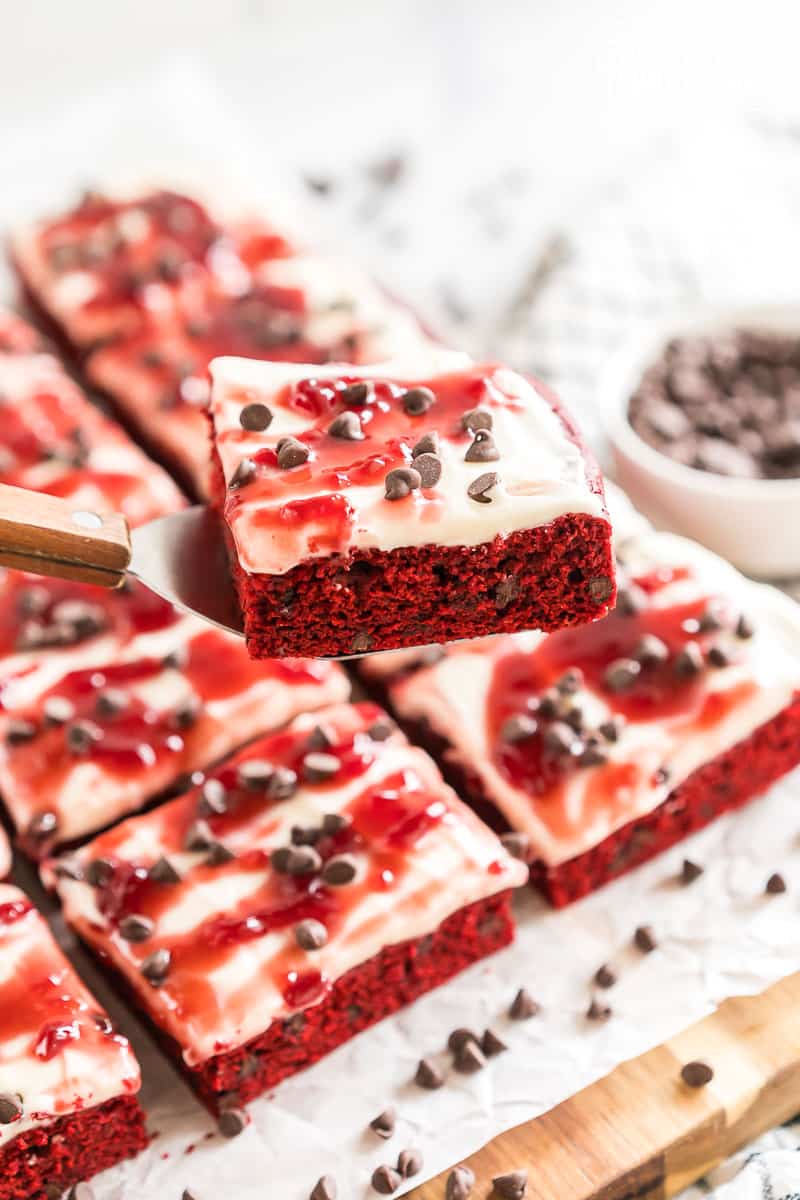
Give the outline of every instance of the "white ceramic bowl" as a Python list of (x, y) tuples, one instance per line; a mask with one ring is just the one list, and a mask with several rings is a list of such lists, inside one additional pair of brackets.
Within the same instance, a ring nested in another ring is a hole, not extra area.
[(800, 575), (800, 479), (780, 480), (735, 479), (684, 466), (645, 443), (633, 429), (627, 417), (627, 405), (646, 367), (658, 359), (666, 343), (675, 336), (713, 334), (740, 328), (800, 335), (800, 306), (751, 309), (721, 309), (684, 312), (657, 327), (633, 349), (620, 356), (610, 367), (602, 397), (615, 464), (615, 477), (637, 507), (657, 525), (694, 538), (726, 558), (744, 572), (762, 578), (790, 578)]

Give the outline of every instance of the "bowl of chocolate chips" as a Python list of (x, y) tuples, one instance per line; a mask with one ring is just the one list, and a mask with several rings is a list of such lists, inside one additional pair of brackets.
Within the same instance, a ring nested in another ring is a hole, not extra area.
[(800, 306), (695, 315), (664, 326), (616, 364), (609, 385), (614, 414), (610, 431), (617, 480), (635, 503), (652, 521), (696, 539), (755, 577), (788, 579), (800, 574)]

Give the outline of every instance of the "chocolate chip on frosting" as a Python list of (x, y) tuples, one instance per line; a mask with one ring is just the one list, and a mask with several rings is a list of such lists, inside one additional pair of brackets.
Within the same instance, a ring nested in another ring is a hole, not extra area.
[(312, 783), (319, 783), (326, 782), (335, 776), (341, 768), (341, 761), (334, 755), (323, 752), (312, 752), (305, 755), (302, 765), (303, 776), (306, 781)]
[(520, 988), (514, 998), (509, 1010), (509, 1016), (514, 1020), (526, 1020), (538, 1014), (540, 1007), (538, 1003), (525, 988)]
[(656, 666), (665, 663), (669, 657), (669, 648), (663, 640), (652, 634), (646, 633), (640, 639), (634, 649), (632, 657), (644, 667)]
[(755, 632), (755, 627), (749, 618), (745, 614), (741, 614), (738, 619), (735, 629), (736, 636), (740, 639), (747, 640), (753, 637)]
[(444, 1077), (439, 1069), (431, 1059), (427, 1058), (422, 1058), (419, 1063), (415, 1075), (414, 1080), (417, 1085), (428, 1090), (435, 1090), (443, 1086), (444, 1082)]
[(394, 1108), (390, 1106), (370, 1121), (369, 1128), (381, 1138), (385, 1140), (389, 1139), (394, 1133), (396, 1125), (396, 1112)]
[(109, 858), (97, 857), (88, 862), (85, 873), (87, 882), (94, 887), (103, 887), (107, 885), (113, 877), (115, 872), (114, 863)]
[(152, 919), (140, 914), (129, 914), (119, 922), (119, 933), (124, 940), (134, 943), (139, 943), (145, 941), (152, 936), (155, 927)]
[(236, 778), (238, 785), (246, 790), (265, 790), (269, 785), (274, 773), (273, 765), (263, 759), (246, 759), (238, 765)]
[(241, 427), (248, 432), (264, 432), (272, 422), (273, 416), (272, 412), (267, 405), (259, 402), (251, 402), (242, 408), (239, 419)]
[(477, 1041), (471, 1038), (466, 1040), (456, 1053), (454, 1059), (454, 1066), (457, 1071), (463, 1074), (473, 1074), (483, 1069), (486, 1065), (486, 1059)]
[(356, 413), (351, 410), (346, 410), (335, 417), (328, 428), (328, 433), (331, 437), (342, 440), (357, 441), (363, 440), (365, 436), (360, 420)]
[(177, 884), (181, 882), (181, 876), (166, 856), (162, 856), (155, 861), (148, 871), (148, 875), (151, 880), (160, 884)]
[(68, 698), (54, 695), (48, 697), (43, 704), (43, 714), (45, 721), (48, 725), (55, 726), (63, 725), (72, 720), (75, 714), (74, 706)]
[(617, 976), (611, 967), (607, 964), (604, 964), (596, 970), (594, 977), (594, 983), (599, 987), (603, 989), (607, 989), (613, 986), (617, 981)]
[(412, 459), (415, 459), (421, 455), (426, 454), (438, 455), (440, 448), (439, 439), (435, 431), (422, 436), (415, 444), (411, 451)]
[(10, 1093), (0, 1093), (0, 1125), (7, 1125), (12, 1123), (19, 1119), (23, 1113), (23, 1106), (21, 1098), (18, 1094)]
[(480, 429), (475, 432), (473, 441), (465, 453), (465, 462), (484, 462), (497, 461), (500, 457), (499, 451), (492, 435), (488, 430)]
[(243, 1132), (248, 1123), (248, 1117), (242, 1110), (233, 1107), (223, 1109), (218, 1118), (218, 1129), (222, 1136), (228, 1139), (234, 1138)]
[(294, 928), (295, 940), (300, 948), (307, 951), (317, 950), (325, 946), (328, 940), (328, 933), (326, 927), (319, 921), (312, 918), (301, 920)]
[(410, 415), (415, 416), (421, 415), (428, 411), (434, 404), (436, 398), (432, 390), (426, 387), (414, 387), (405, 392), (399, 399), (405, 412)]
[(368, 404), (374, 395), (374, 386), (372, 382), (361, 380), (353, 383), (342, 389), (339, 393), (339, 400), (345, 404), (354, 407), (362, 407)]
[(493, 427), (493, 418), (492, 413), (485, 409), (477, 408), (469, 411), (462, 416), (461, 420), (462, 430), (474, 433), (479, 430), (491, 430)]
[(615, 611), (623, 616), (628, 617), (634, 616), (644, 611), (648, 606), (648, 601), (646, 593), (638, 585), (630, 584), (619, 587), (616, 600)]
[(226, 845), (218, 840), (214, 840), (209, 847), (205, 859), (205, 863), (210, 866), (221, 866), (233, 860), (237, 856)]
[(201, 787), (197, 810), (201, 817), (224, 815), (228, 809), (226, 788), (219, 779), (211, 778), (204, 781)]
[(599, 724), (598, 731), (605, 740), (612, 743), (617, 743), (625, 725), (625, 719), (620, 715), (616, 715)]
[(434, 453), (423, 453), (413, 458), (414, 468), (419, 472), (422, 488), (430, 488), (435, 486), (440, 480), (442, 473), (442, 462)]
[(685, 885), (689, 885), (692, 883), (704, 873), (704, 868), (700, 865), (689, 859), (684, 859), (682, 864), (681, 873), (681, 882)]
[(32, 721), (23, 719), (13, 718), (8, 722), (5, 737), (6, 743), (10, 746), (17, 746), (22, 745), (32, 740), (36, 735), (38, 731), (37, 725)]
[(414, 467), (401, 467), (390, 470), (385, 479), (385, 499), (393, 501), (407, 497), (411, 492), (420, 488), (422, 482), (420, 473)]
[(393, 731), (393, 727), (392, 722), (388, 719), (378, 718), (369, 728), (367, 731), (368, 736), (374, 741), (382, 742), (387, 740), (391, 735)]
[(501, 741), (513, 744), (530, 738), (536, 734), (538, 727), (538, 723), (534, 717), (521, 712), (510, 717), (501, 726), (499, 736)]
[(500, 840), (503, 846), (511, 856), (524, 862), (529, 862), (531, 854), (531, 844), (529, 836), (526, 833), (518, 831), (510, 831), (500, 835)]
[(338, 1192), (337, 1184), (331, 1175), (326, 1174), (319, 1179), (310, 1193), (309, 1200), (337, 1200)]
[(731, 665), (732, 657), (728, 650), (721, 643), (716, 643), (708, 648), (707, 655), (707, 659), (710, 665), (717, 668), (723, 668)]
[(237, 489), (247, 485), (253, 481), (257, 472), (257, 466), (254, 460), (248, 457), (244, 457), (239, 462), (230, 480), (229, 485), (229, 489)]
[(402, 1177), (398, 1171), (391, 1167), (385, 1164), (376, 1168), (373, 1173), (371, 1179), (371, 1185), (373, 1190), (382, 1195), (390, 1195), (394, 1193), (402, 1183)]
[(347, 813), (337, 812), (329, 812), (324, 815), (321, 827), (322, 833), (327, 836), (333, 836), (348, 828), (352, 822), (351, 818)]
[(647, 954), (653, 952), (657, 947), (657, 941), (653, 930), (651, 926), (646, 925), (637, 927), (634, 934), (634, 944), (641, 952)]
[(564, 721), (555, 721), (546, 727), (543, 736), (543, 745), (547, 752), (554, 756), (570, 755), (580, 750), (581, 744), (573, 728)]
[(674, 660), (673, 668), (677, 678), (688, 679), (694, 677), (702, 671), (704, 664), (703, 652), (699, 644), (694, 641), (688, 641), (683, 647)]
[(604, 685), (610, 692), (617, 693), (629, 690), (635, 683), (641, 671), (641, 664), (633, 658), (619, 658), (611, 663), (604, 674)]
[(159, 948), (142, 961), (140, 968), (142, 974), (152, 986), (158, 987), (164, 982), (168, 975), (171, 967), (171, 952), (166, 948)]
[(310, 448), (294, 436), (284, 436), (278, 442), (276, 448), (278, 466), (282, 469), (287, 470), (295, 468), (305, 463), (310, 455)]
[(398, 1157), (397, 1165), (397, 1169), (403, 1179), (411, 1178), (416, 1175), (422, 1170), (424, 1163), (423, 1157), (420, 1151), (415, 1148), (409, 1148), (401, 1151)]
[(479, 503), (490, 503), (493, 499), (489, 494), (492, 489), (499, 485), (500, 481), (499, 475), (495, 472), (488, 472), (479, 476), (469, 484), (467, 491), (469, 497)]
[(184, 842), (184, 847), (187, 851), (196, 852), (208, 850), (214, 841), (214, 837), (210, 827), (204, 819), (198, 819), (193, 822), (187, 831)]
[(592, 998), (586, 1013), (587, 1020), (601, 1022), (611, 1019), (612, 1011), (610, 1006), (599, 1002), (596, 998)]
[(480, 1045), (484, 1056), (488, 1058), (496, 1056), (504, 1052), (508, 1049), (507, 1045), (493, 1029), (486, 1028), (481, 1038)]
[(267, 796), (274, 800), (283, 800), (290, 799), (296, 792), (298, 783), (296, 773), (290, 768), (283, 766), (278, 766), (271, 773), (266, 785)]
[(357, 870), (356, 860), (351, 855), (338, 855), (328, 860), (324, 865), (321, 877), (325, 884), (336, 887), (345, 886), (350, 883), (356, 878)]
[(772, 895), (782, 894), (788, 889), (784, 877), (778, 873), (773, 873), (769, 878), (765, 886), (765, 890), (767, 894)]

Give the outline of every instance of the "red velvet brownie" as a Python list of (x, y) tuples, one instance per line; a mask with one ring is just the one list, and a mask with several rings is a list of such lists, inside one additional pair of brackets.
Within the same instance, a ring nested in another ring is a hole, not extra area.
[(147, 1144), (143, 1115), (136, 1099), (140, 1084), (140, 1070), (127, 1039), (116, 1032), (107, 1016), (73, 970), (54, 941), (45, 922), (22, 891), (0, 883), (0, 1200), (45, 1200), (143, 1150)]
[(428, 348), (407, 361), (376, 367), (290, 365), (221, 358), (214, 363), (211, 409), (215, 450), (214, 503), (225, 520), (249, 649), (255, 657), (293, 653), (342, 655), (535, 627), (553, 629), (602, 617), (614, 597), (614, 566), (601, 481), (571, 422), (548, 393), (505, 367), (475, 364), (463, 354)]
[(8, 572), (0, 580), (0, 793), (27, 852), (37, 857), (52, 846), (83, 838), (174, 787), (186, 773), (196, 771), (263, 731), (276, 728), (301, 712), (348, 697), (350, 683), (335, 664), (297, 659), (255, 663), (241, 640), (181, 614), (137, 584), (120, 593)]
[(106, 963), (110, 964), (174, 1051), (204, 1102), (215, 1112), (244, 1103), (513, 938), (508, 891), (526, 881), (527, 871), (444, 783), (430, 757), (409, 743), (376, 705), (337, 706), (298, 718), (288, 729), (258, 741), (211, 773), (203, 786), (99, 836), (64, 865), (55, 860), (45, 865), (46, 878), (55, 880), (68, 921)]
[(84, 366), (91, 381), (110, 395), (127, 422), (201, 494), (207, 490), (208, 442), (204, 411), (208, 396), (208, 363), (223, 354), (263, 359), (316, 362), (339, 358), (363, 362), (390, 356), (423, 340), (419, 326), (406, 309), (392, 302), (359, 270), (328, 257), (309, 254), (283, 232), (261, 220), (216, 213), (185, 193), (164, 190), (111, 196), (87, 195), (77, 208), (17, 235), (13, 254), (22, 279), (39, 304), (77, 348), (107, 343), (89, 354)]
[[(122, 512), (134, 525), (179, 508), (186, 502), (168, 474), (145, 455), (120, 429), (91, 404), (53, 356), (29, 350), (24, 334), (29, 327), (0, 313), (0, 481), (73, 500), (76, 505), (91, 510)], [(3, 325), (15, 335), (3, 340)]]
[(386, 655), (362, 663), (362, 674), (383, 689), (401, 720), (441, 757), (447, 772), (480, 813), (497, 826), (519, 831), (528, 838), (533, 880), (556, 906), (570, 902), (666, 848), (725, 811), (741, 805), (800, 762), (800, 610), (784, 593), (747, 581), (730, 566), (692, 542), (650, 531), (632, 537), (623, 544), (616, 611), (594, 625), (547, 635), (532, 633), (453, 646), (422, 663), (412, 655)]

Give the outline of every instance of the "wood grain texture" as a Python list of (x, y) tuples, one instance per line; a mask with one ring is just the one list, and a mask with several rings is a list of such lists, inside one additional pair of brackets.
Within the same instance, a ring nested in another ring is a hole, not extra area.
[(91, 582), (101, 581), (104, 574), (110, 574), (109, 586), (114, 586), (122, 577), (130, 562), (131, 552), (129, 531), (125, 520), (120, 514), (100, 514), (84, 511), (72, 502), (6, 485), (0, 485), (0, 561), (9, 566), (25, 561), (26, 569), (61, 575), (67, 573), (62, 567), (68, 568), (68, 578)]
[[(662, 1200), (677, 1193), (754, 1138), (800, 1112), (800, 972), (781, 981), (758, 996), (726, 1000), (717, 1011), (660, 1046), (631, 1061), (539, 1117), (501, 1134), (464, 1162), (475, 1172), (476, 1182), (470, 1200), (484, 1200), (493, 1195), (491, 1178), (513, 1169), (528, 1168), (529, 1178), (525, 1200)], [(705, 1088), (691, 1089), (681, 1080), (681, 1066), (698, 1058), (713, 1066), (714, 1078)], [(444, 1200), (448, 1171), (409, 1193), (412, 1200)]]

